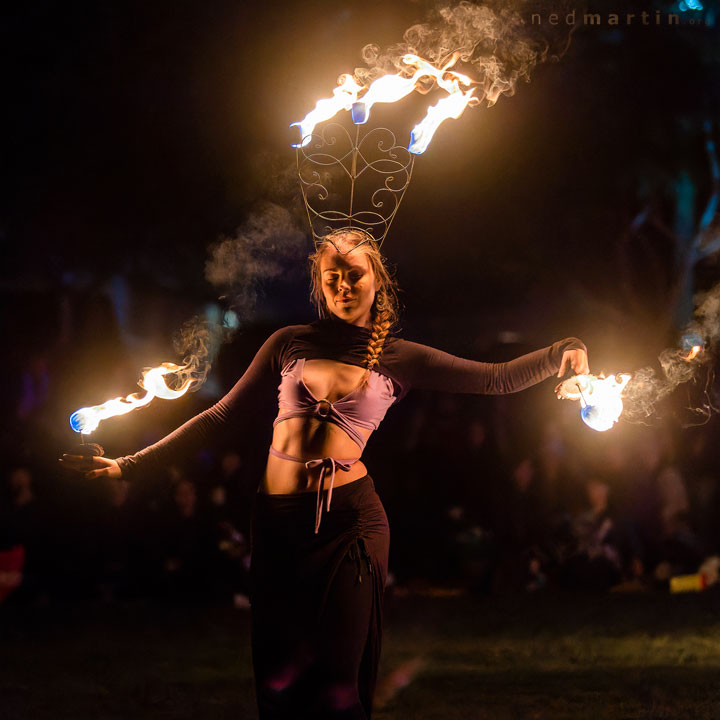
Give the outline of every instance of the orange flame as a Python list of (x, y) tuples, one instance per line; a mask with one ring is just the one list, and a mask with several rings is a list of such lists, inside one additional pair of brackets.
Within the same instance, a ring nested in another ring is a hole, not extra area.
[(333, 91), (333, 97), (319, 100), (313, 110), (308, 113), (302, 121), (292, 123), (289, 127), (299, 127), (301, 138), (300, 142), (291, 146), (296, 148), (303, 147), (309, 143), (314, 129), (316, 125), (335, 116), (341, 110), (349, 110), (357, 98), (358, 92), (364, 88), (357, 83), (352, 75), (343, 73), (338, 80), (338, 86)]
[(439, 87), (449, 94), (429, 108), (425, 117), (413, 130), (409, 151), (418, 155), (426, 150), (436, 130), (443, 121), (450, 118), (458, 118), (470, 103), (480, 101), (473, 95), (474, 89), (466, 89), (475, 82), (466, 75), (450, 70), (460, 55), (455, 52), (442, 67), (438, 68), (416, 55), (409, 53), (401, 58), (405, 64), (416, 69), (409, 77), (403, 72), (383, 76), (371, 83), (369, 87), (360, 86), (351, 75), (341, 75), (338, 86), (333, 92), (333, 98), (320, 99), (315, 107), (302, 121), (294, 123), (289, 127), (298, 127), (301, 134), (300, 142), (292, 146), (296, 148), (303, 147), (310, 142), (310, 137), (316, 125), (331, 118), (341, 110), (351, 109), (354, 124), (363, 124), (368, 121), (371, 108), (377, 103), (392, 103), (402, 99), (417, 89), (420, 81), (424, 78), (433, 77)]
[(399, 74), (383, 76), (374, 81), (353, 106), (353, 119), (355, 123), (360, 124), (367, 122), (371, 108), (376, 102), (393, 103), (405, 97), (417, 88), (419, 81), (425, 77), (433, 77), (439, 86), (451, 93), (456, 91), (451, 82), (458, 82), (468, 85), (472, 82), (467, 76), (448, 70), (457, 61), (457, 54), (453, 55), (447, 63), (441, 68), (437, 68), (417, 55), (409, 53), (401, 58), (405, 64), (416, 67), (415, 73), (408, 77)]
[(688, 355), (682, 358), (684, 360), (688, 362), (692, 361), (702, 350), (702, 346), (698, 345), (694, 345)]
[(134, 410), (147, 405), (156, 397), (163, 399), (177, 399), (186, 393), (192, 382), (192, 378), (187, 378), (178, 389), (173, 390), (166, 384), (165, 375), (176, 374), (186, 371), (189, 366), (180, 366), (167, 362), (156, 367), (145, 370), (138, 384), (147, 392), (142, 397), (137, 393), (132, 393), (124, 398), (116, 397), (96, 406), (82, 408), (74, 412), (70, 417), (71, 427), (77, 432), (84, 434), (92, 433), (104, 419), (129, 413)]
[(429, 108), (424, 119), (413, 128), (411, 135), (411, 140), (408, 150), (414, 154), (421, 154), (426, 150), (440, 124), (447, 119), (456, 119), (460, 117), (473, 98), (474, 89), (464, 92), (460, 90), (457, 81), (452, 82), (453, 89), (448, 97), (443, 98)]
[(360, 125), (368, 121), (370, 110), (375, 103), (393, 103), (409, 95), (415, 88), (420, 79), (431, 74), (425, 68), (418, 68), (412, 76), (406, 78), (400, 74), (388, 75), (383, 76), (374, 81), (360, 99), (353, 105), (353, 120)]
[(626, 373), (619, 373), (609, 377), (590, 375), (578, 375), (561, 384), (562, 394), (558, 396), (573, 400), (581, 400), (581, 418), (588, 426), (597, 431), (602, 432), (610, 430), (619, 419), (623, 411), (623, 393), (625, 388), (632, 376)]

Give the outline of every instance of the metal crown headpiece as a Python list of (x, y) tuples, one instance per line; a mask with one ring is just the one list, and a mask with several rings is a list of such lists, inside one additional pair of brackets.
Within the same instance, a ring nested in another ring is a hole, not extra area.
[(344, 230), (360, 231), (364, 238), (355, 247), (373, 239), (379, 247), (385, 238), (410, 182), (415, 156), (404, 147), (397, 144), (395, 136), (388, 128), (373, 128), (361, 134), (361, 125), (355, 126), (354, 141), (351, 133), (340, 123), (330, 123), (303, 141), (303, 147), (297, 147), (297, 170), (303, 197), (314, 241), (317, 246), (328, 233)]

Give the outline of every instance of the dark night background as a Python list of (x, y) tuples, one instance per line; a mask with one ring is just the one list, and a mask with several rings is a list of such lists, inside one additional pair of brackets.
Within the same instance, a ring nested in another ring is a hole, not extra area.
[[(183, 322), (216, 300), (219, 293), (203, 276), (209, 248), (220, 235), (234, 232), (263, 200), (291, 205), (286, 169), (294, 164), (289, 123), (302, 117), (319, 97), (329, 95), (338, 74), (361, 64), (360, 49), (368, 41), (387, 46), (431, 7), (422, 3), (152, 3), (66, 4), (28, 3), (6, 12), (2, 27), (5, 68), (6, 125), (0, 224), (6, 258), (2, 266), (3, 330), (8, 339), (4, 446), (26, 454), (50, 438), (57, 449), (72, 441), (65, 421), (72, 409), (132, 390), (140, 368), (176, 357), (170, 340)], [(397, 268), (405, 307), (402, 326), (406, 336), (459, 354), (497, 358), (568, 335), (581, 335), (590, 349), (593, 370), (612, 372), (653, 364), (660, 350), (676, 344), (695, 291), (713, 286), (717, 278), (717, 256), (686, 260), (713, 183), (705, 142), (717, 135), (719, 51), (713, 5), (701, 13), (680, 13), (682, 26), (577, 27), (562, 58), (536, 66), (530, 84), (520, 81), (515, 95), (446, 122), (416, 166), (413, 182), (384, 249)], [(268, 329), (312, 317), (301, 251), (278, 279), (263, 284), (259, 301), (232, 346), (222, 352), (214, 393), (233, 381)], [(117, 446), (119, 436), (153, 427), (155, 413), (182, 419), (191, 413), (177, 405), (105, 424), (97, 436), (114, 453), (132, 449), (135, 438)], [(622, 11), (678, 11), (673, 3), (623, 4)], [(526, 5), (522, 14), (569, 10), (574, 6)], [(396, 121), (401, 139), (419, 112), (414, 108)], [(568, 30), (560, 24), (552, 49), (562, 49)], [(521, 348), (499, 346), (500, 332), (519, 341)], [(586, 9), (605, 13), (619, 9), (599, 4)], [(13, 414), (18, 405), (25, 407), (19, 424)], [(560, 412), (549, 400), (543, 412)], [(42, 379), (52, 365), (52, 383)]]
[[(366, 43), (391, 44), (434, 5), (423, 1), (244, 3), (238, 1), (65, 3), (42, 0), (3, 10), (0, 28), (4, 106), (0, 232), (4, 259), (0, 268), (5, 367), (1, 445), (5, 508), (11, 505), (10, 475), (19, 467), (30, 468), (35, 496), (45, 505), (35, 542), (57, 546), (48, 566), (31, 568), (36, 584), (19, 603), (56, 602), (67, 595), (87, 598), (113, 582), (88, 570), (101, 561), (95, 544), (105, 520), (98, 508), (113, 491), (58, 472), (55, 458), (78, 440), (66, 422), (72, 410), (133, 391), (141, 368), (177, 358), (171, 338), (187, 319), (226, 307), (205, 276), (205, 263), (217, 238), (234, 235), (267, 201), (290, 207), (296, 200), (287, 181), (297, 134), (287, 127), (333, 90), (338, 75), (362, 64), (360, 50)], [(678, 12), (680, 26), (630, 24), (553, 29), (557, 58), (538, 65), (513, 95), (444, 123), (415, 168), (414, 177), (383, 250), (395, 266), (402, 291), (404, 337), (477, 359), (503, 360), (572, 334), (586, 341), (593, 372), (631, 371), (655, 363), (662, 349), (678, 345), (695, 294), (717, 285), (719, 220), (705, 217), (708, 203), (720, 187), (711, 165), (720, 136), (720, 10), (711, 2), (693, 13), (670, 1), (572, 4), (565, 0), (523, 6), (522, 14), (561, 12)], [(679, 467), (690, 504), (682, 510), (702, 547), (672, 567), (692, 573), (701, 559), (720, 550), (711, 512), (720, 507), (720, 469), (713, 451), (718, 435), (717, 417), (696, 428), (693, 412), (715, 359), (709, 359), (699, 382), (678, 391), (645, 426), (622, 423), (605, 436), (583, 427), (576, 406), (555, 401), (551, 380), (515, 398), (451, 399), (419, 393), (391, 413), (368, 448), (368, 465), (387, 506), (394, 532), (392, 565), (400, 583), (462, 584), (483, 592), (518, 585), (512, 571), (494, 579), (474, 568), (448, 539), (449, 555), (417, 558), (425, 527), (449, 536), (447, 508), (460, 506), (471, 527), (492, 527), (495, 558), (505, 554), (504, 534), (523, 514), (513, 515), (502, 482), (521, 484), (525, 460), (543, 478), (548, 454), (560, 455), (569, 513), (578, 509), (585, 481), (594, 477), (609, 487), (617, 507), (630, 507), (632, 469), (646, 462), (648, 475)], [(283, 258), (283, 273), (260, 284), (257, 298), (231, 342), (222, 348), (205, 388), (188, 398), (108, 421), (93, 436), (112, 457), (139, 449), (207, 406), (233, 384), (265, 337), (279, 326), (313, 319), (304, 259), (312, 243)], [(248, 501), (264, 460), (272, 408), (257, 411), (257, 430), (221, 452), (239, 451), (239, 466), (224, 476), (230, 504)], [(156, 477), (134, 500), (147, 508), (169, 502), (172, 487), (192, 475), (201, 501), (209, 505), (222, 454), (205, 453), (169, 481)], [(666, 559), (656, 546), (639, 567), (632, 540), (617, 579), (667, 588), (652, 568)], [(437, 473), (466, 467), (456, 458), (468, 449), (456, 434), (469, 426), (479, 449), (467, 484), (437, 484)], [(388, 114), (402, 142), (418, 115), (416, 99)], [(607, 478), (615, 443), (621, 448), (617, 477)], [(470, 483), (485, 472), (494, 480), (483, 490)], [(230, 519), (243, 531), (248, 513), (242, 508)], [(47, 519), (50, 505), (73, 526)], [(717, 405), (717, 387), (710, 382), (708, 398)], [(153, 574), (145, 565), (134, 584)], [(154, 510), (142, 516), (152, 526)]]
[[(30, 4), (17, 8), (4, 19), (6, 122), (2, 231), (7, 253), (3, 269), (3, 290), (9, 303), (44, 308), (13, 327), (45, 347), (57, 302), (42, 302), (65, 292), (102, 294), (114, 278), (122, 277), (133, 293), (179, 295), (191, 306), (214, 297), (201, 272), (211, 241), (241, 224), (254, 203), (272, 193), (271, 174), (293, 161), (289, 123), (303, 116), (319, 96), (328, 95), (338, 74), (361, 64), (359, 50), (367, 42), (388, 43), (424, 14), (424, 3), (301, 3), (276, 5), (217, 3)], [(647, 205), (673, 231), (679, 179), (689, 175), (698, 216), (711, 187), (702, 127), (718, 115), (717, 29), (699, 25), (667, 28), (637, 26), (578, 28), (561, 60), (537, 66), (530, 84), (520, 83), (516, 95), (447, 123), (417, 166), (414, 180), (385, 251), (398, 266), (407, 308), (405, 326), (420, 336), (431, 324), (447, 326), (450, 337), (493, 336), (497, 329), (517, 329), (537, 342), (571, 330), (587, 337), (601, 363), (629, 364), (603, 341), (607, 328), (589, 312), (602, 307), (627, 316), (626, 278), (620, 275), (619, 245), (628, 245), (636, 304), (655, 320), (672, 279), (674, 250), (669, 237), (626, 238), (632, 219)], [(273, 311), (278, 321), (306, 315), (302, 277), (286, 303)], [(649, 338), (664, 346), (667, 326), (657, 322)], [(633, 359), (653, 355), (650, 347), (633, 347)], [(133, 305), (128, 321), (135, 330), (142, 320)], [(649, 4), (667, 12), (672, 4)]]

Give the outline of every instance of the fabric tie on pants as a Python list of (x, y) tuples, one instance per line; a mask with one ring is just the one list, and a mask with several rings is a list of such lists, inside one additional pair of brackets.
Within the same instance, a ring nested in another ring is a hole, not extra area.
[(315, 459), (305, 461), (305, 466), (309, 470), (319, 467), (321, 468), (318, 490), (316, 507), (315, 534), (318, 534), (322, 516), (322, 512), (323, 500), (322, 495), (327, 471), (330, 470), (330, 483), (327, 491), (326, 504), (326, 511), (330, 510), (331, 501), (336, 471), (337, 468), (344, 471), (349, 471), (351, 463), (343, 462), (330, 457), (325, 458)]
[(299, 462), (303, 463), (308, 471), (312, 470), (319, 467), (321, 470), (317, 494), (315, 527), (314, 532), (318, 534), (322, 516), (323, 499), (322, 495), (324, 488), (325, 480), (328, 470), (330, 471), (330, 482), (327, 494), (326, 506), (326, 510), (329, 511), (331, 502), (332, 494), (335, 478), (336, 470), (348, 471), (352, 465), (359, 460), (359, 458), (343, 460), (330, 457), (306, 460), (292, 456), (277, 450), (272, 445), (269, 449), (269, 453), (279, 458), (295, 462)]

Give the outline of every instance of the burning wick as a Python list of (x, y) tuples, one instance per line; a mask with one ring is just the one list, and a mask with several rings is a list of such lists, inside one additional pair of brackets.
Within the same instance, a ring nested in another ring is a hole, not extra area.
[(132, 393), (124, 398), (118, 397), (107, 401), (99, 405), (81, 408), (72, 413), (69, 419), (72, 429), (83, 436), (92, 433), (104, 419), (128, 413), (138, 408), (146, 406), (156, 397), (164, 399), (177, 399), (186, 393), (192, 382), (192, 378), (187, 378), (177, 390), (169, 388), (165, 380), (165, 375), (182, 373), (187, 370), (189, 366), (179, 366), (172, 363), (163, 363), (162, 365), (144, 371), (141, 379), (138, 384), (147, 392), (142, 397), (137, 393)]
[(342, 74), (338, 80), (338, 85), (333, 91), (333, 97), (319, 100), (313, 110), (309, 112), (302, 121), (292, 123), (289, 127), (298, 127), (301, 139), (299, 143), (291, 146), (297, 148), (306, 146), (311, 140), (312, 133), (316, 125), (333, 117), (341, 110), (350, 110), (357, 98), (358, 92), (364, 88), (355, 81), (352, 75)]
[(580, 400), (581, 404), (581, 418), (589, 427), (599, 432), (610, 430), (618, 420), (623, 410), (622, 393), (632, 375), (622, 373), (605, 378), (592, 375), (577, 375), (566, 380), (556, 387), (557, 396), (561, 399)]
[(353, 123), (358, 125), (367, 123), (373, 106), (378, 103), (395, 103), (418, 89), (422, 80), (432, 78), (437, 86), (448, 94), (429, 107), (425, 116), (413, 129), (408, 150), (414, 154), (422, 154), (427, 148), (440, 124), (448, 119), (457, 119), (469, 105), (479, 104), (480, 99), (474, 96), (476, 82), (466, 75), (450, 69), (458, 60), (460, 54), (455, 52), (440, 69), (415, 54), (405, 54), (402, 59), (408, 67), (407, 72), (385, 75), (372, 82), (369, 87), (359, 85), (350, 74), (341, 75), (332, 97), (319, 100), (314, 108), (301, 121), (293, 123), (289, 127), (298, 127), (301, 137), (299, 143), (291, 145), (296, 148), (305, 147), (310, 141), (316, 125), (333, 117), (342, 110), (350, 110)]
[(681, 358), (687, 362), (692, 361), (702, 350), (702, 346), (698, 345), (694, 345), (687, 356)]

